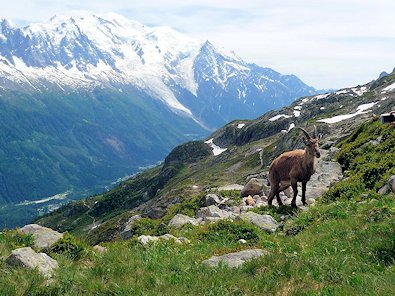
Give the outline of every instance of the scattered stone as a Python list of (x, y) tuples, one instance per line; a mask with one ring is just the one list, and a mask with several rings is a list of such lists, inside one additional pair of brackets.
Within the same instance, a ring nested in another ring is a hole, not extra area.
[(383, 195), (387, 194), (390, 190), (390, 188), (388, 184), (386, 184), (378, 190), (378, 194)]
[(395, 193), (395, 175), (392, 175), (389, 179), (388, 184), (390, 187), (393, 193)]
[(221, 199), (215, 194), (211, 193), (205, 196), (204, 205), (206, 206), (215, 205), (219, 205), (221, 203)]
[(150, 243), (154, 243), (160, 240), (167, 240), (165, 241), (173, 240), (177, 243), (179, 244), (190, 243), (190, 242), (187, 238), (183, 237), (178, 237), (178, 238), (170, 234), (165, 234), (161, 236), (154, 236), (142, 235), (138, 237), (138, 241), (144, 246), (145, 246)]
[(245, 199), (245, 203), (250, 206), (255, 206), (255, 201), (251, 195), (250, 195)]
[(30, 269), (37, 269), (40, 274), (46, 278), (50, 278), (58, 267), (57, 261), (53, 259), (44, 253), (36, 253), (32, 248), (28, 247), (23, 247), (25, 248), (20, 248), (12, 251), (11, 255), (6, 259), (6, 263), (11, 266), (17, 266)]
[(268, 215), (262, 215), (252, 212), (245, 212), (240, 215), (240, 218), (245, 221), (255, 225), (259, 227), (264, 230), (271, 232), (275, 232), (279, 226), (277, 222), (272, 216)]
[(206, 218), (212, 218), (229, 219), (233, 219), (237, 216), (234, 213), (219, 209), (217, 206), (211, 205), (212, 206), (200, 208), (198, 212), (196, 217), (201, 218), (205, 221), (205, 220), (209, 220)]
[(25, 234), (32, 234), (32, 235), (34, 239), (34, 247), (38, 249), (42, 249), (49, 248), (53, 245), (59, 240), (63, 237), (63, 234), (49, 228), (36, 224), (28, 224), (18, 230)]
[(131, 226), (138, 220), (142, 218), (142, 216), (140, 215), (135, 215), (131, 217), (130, 217), (128, 221), (127, 221), (123, 230), (120, 234), (121, 238), (124, 239), (128, 239), (133, 236), (133, 233), (131, 231)]
[(198, 223), (195, 218), (190, 217), (186, 215), (180, 214), (176, 214), (170, 221), (168, 225), (170, 227), (176, 228), (180, 228), (184, 226), (186, 224), (190, 224), (194, 226), (198, 225)]
[(251, 250), (246, 250), (238, 252), (226, 254), (221, 256), (212, 256), (212, 257), (208, 259), (203, 261), (202, 264), (212, 267), (216, 267), (221, 263), (229, 267), (230, 268), (235, 268), (239, 267), (245, 263), (245, 262), (262, 256), (266, 254), (265, 253), (264, 251), (260, 249), (253, 249)]
[(378, 192), (380, 195), (384, 195), (391, 192), (395, 193), (395, 175), (392, 175), (384, 186), (379, 189)]
[(306, 198), (306, 203), (309, 205), (314, 205), (316, 201), (314, 201), (316, 200), (312, 198), (308, 198), (307, 200)]
[(93, 251), (97, 253), (103, 253), (107, 252), (107, 248), (99, 245), (95, 245), (93, 248)]
[(246, 197), (250, 195), (253, 196), (262, 194), (263, 182), (256, 178), (251, 178), (245, 186), (241, 191), (240, 195), (242, 196), (240, 197)]
[(239, 243), (241, 244), (245, 244), (248, 242), (244, 239), (239, 239)]

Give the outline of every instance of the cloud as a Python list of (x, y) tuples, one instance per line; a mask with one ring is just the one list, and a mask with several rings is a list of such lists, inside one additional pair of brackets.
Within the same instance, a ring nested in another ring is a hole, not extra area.
[(376, 78), (382, 70), (391, 71), (395, 64), (395, 19), (392, 15), (395, 10), (395, 1), (389, 0), (324, 0), (320, 1), (306, 0), (284, 0), (280, 1), (258, 0), (213, 1), (205, 0), (132, 1), (128, 0), (107, 1), (87, 0), (83, 1), (25, 0), (11, 2), (0, 0), (1, 16), (9, 18), (20, 24), (48, 20), (53, 14), (66, 14), (72, 10), (86, 10), (98, 13), (115, 12), (148, 25), (167, 25), (201, 40), (209, 39), (215, 44), (234, 51), (241, 57), (247, 61), (270, 67), (280, 72), (297, 74), (304, 81), (318, 88), (339, 88), (366, 82)]

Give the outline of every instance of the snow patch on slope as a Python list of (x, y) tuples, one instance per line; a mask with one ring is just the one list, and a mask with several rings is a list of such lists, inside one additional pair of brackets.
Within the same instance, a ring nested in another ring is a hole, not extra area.
[(369, 103), (360, 105), (357, 107), (357, 111), (353, 113), (335, 116), (331, 118), (322, 119), (318, 120), (318, 122), (322, 122), (330, 124), (332, 123), (336, 123), (341, 121), (349, 119), (358, 115), (367, 113), (369, 109), (370, 109), (379, 102), (372, 102), (374, 103)]
[(222, 153), (228, 149), (226, 148), (222, 148), (214, 144), (213, 141), (214, 139), (212, 138), (204, 142), (207, 144), (213, 149), (213, 152), (214, 156), (220, 155)]

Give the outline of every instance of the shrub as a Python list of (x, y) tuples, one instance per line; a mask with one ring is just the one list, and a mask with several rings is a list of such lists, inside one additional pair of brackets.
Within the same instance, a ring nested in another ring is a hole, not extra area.
[(3, 241), (10, 245), (11, 249), (15, 249), (25, 247), (30, 247), (34, 244), (34, 239), (32, 235), (30, 234), (25, 234), (16, 230), (7, 230), (9, 231), (4, 231), (0, 236), (0, 242)]
[(57, 241), (54, 245), (49, 248), (49, 253), (56, 254), (60, 254), (72, 260), (78, 260), (83, 257), (86, 253), (87, 252), (86, 247), (82, 242), (78, 240), (70, 234), (67, 232), (65, 232), (63, 238)]
[(131, 232), (133, 236), (148, 235), (157, 235), (158, 233), (159, 220), (154, 220), (147, 218), (141, 218), (133, 223), (131, 226)]
[(227, 243), (237, 242), (241, 239), (245, 239), (250, 244), (256, 243), (259, 239), (259, 232), (258, 228), (246, 222), (242, 221), (237, 221), (233, 222), (229, 220), (223, 220), (209, 226), (208, 229), (199, 234), (201, 239), (213, 242), (229, 242)]

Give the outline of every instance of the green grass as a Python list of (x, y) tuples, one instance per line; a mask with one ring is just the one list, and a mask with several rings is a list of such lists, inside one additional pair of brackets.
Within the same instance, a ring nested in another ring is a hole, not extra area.
[[(236, 223), (222, 222), (208, 226), (186, 227), (172, 234), (185, 236), (191, 240), (190, 245), (179, 245), (169, 242), (143, 247), (133, 240), (115, 242), (107, 244), (109, 251), (104, 254), (92, 254), (75, 260), (63, 253), (55, 255), (61, 267), (48, 287), (44, 279), (35, 272), (18, 269), (10, 269), (1, 262), (0, 295), (7, 295), (255, 295), (259, 294), (300, 295), (391, 295), (395, 287), (394, 261), (395, 257), (395, 204), (392, 196), (374, 202), (360, 203), (349, 201), (339, 202), (331, 207), (325, 204), (317, 205), (312, 212), (300, 212), (294, 219), (294, 224), (304, 225), (297, 235), (267, 234), (255, 227), (241, 222)], [(264, 257), (245, 264), (242, 268), (233, 270), (222, 267), (212, 269), (202, 265), (201, 261), (213, 255), (217, 255), (252, 247), (264, 248), (269, 253)], [(7, 232), (0, 235), (0, 257), (5, 258), (11, 250), (11, 240)], [(236, 242), (240, 238), (245, 238), (249, 243), (245, 247)], [(302, 218), (303, 214), (311, 218)]]

